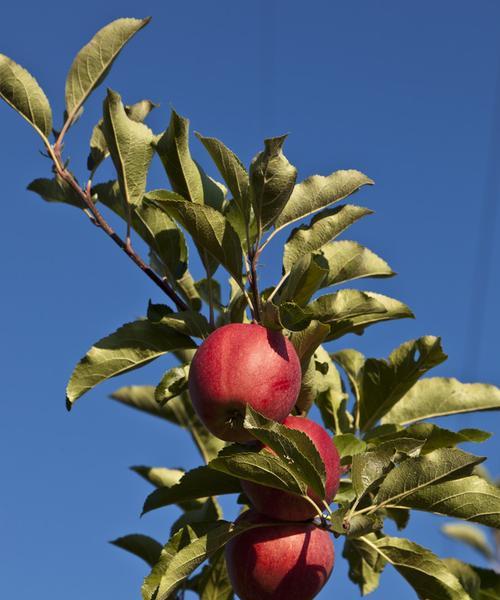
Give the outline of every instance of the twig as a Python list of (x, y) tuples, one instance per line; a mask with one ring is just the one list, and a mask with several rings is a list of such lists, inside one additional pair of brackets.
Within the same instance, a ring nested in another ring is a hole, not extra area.
[(168, 282), (164, 280), (155, 273), (132, 248), (131, 246), (121, 239), (119, 235), (114, 231), (101, 214), (91, 197), (91, 183), (90, 179), (84, 191), (64, 165), (61, 158), (61, 141), (63, 136), (63, 132), (67, 130), (69, 126), (62, 130), (53, 148), (47, 140), (45, 140), (48, 153), (52, 160), (57, 174), (77, 193), (86, 206), (85, 212), (92, 222), (106, 233), (153, 282), (172, 300), (179, 310), (183, 311), (188, 310), (188, 306), (178, 295)]

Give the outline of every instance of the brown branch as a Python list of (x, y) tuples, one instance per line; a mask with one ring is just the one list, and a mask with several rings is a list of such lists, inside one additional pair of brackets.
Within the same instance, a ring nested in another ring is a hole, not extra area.
[(257, 322), (261, 323), (261, 302), (260, 295), (258, 287), (257, 274), (257, 265), (260, 253), (260, 250), (254, 250), (249, 253), (248, 257), (250, 264), (249, 282), (252, 291), (253, 299), (253, 307), (254, 317)]
[(183, 311), (188, 310), (188, 307), (166, 280), (163, 279), (154, 272), (133, 249), (127, 239), (127, 243), (114, 231), (101, 214), (91, 197), (91, 182), (90, 179), (85, 189), (82, 189), (73, 176), (66, 168), (63, 163), (61, 157), (61, 144), (56, 144), (53, 149), (49, 144), (47, 148), (50, 156), (52, 158), (56, 172), (80, 197), (86, 206), (90, 214), (93, 223), (105, 232), (125, 253), (174, 303), (179, 310)]

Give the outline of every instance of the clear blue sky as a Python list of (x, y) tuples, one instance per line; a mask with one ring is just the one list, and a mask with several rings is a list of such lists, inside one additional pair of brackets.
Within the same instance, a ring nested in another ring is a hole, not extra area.
[[(375, 326), (362, 337), (344, 337), (336, 347), (354, 347), (371, 356), (384, 356), (402, 341), (425, 334), (440, 334), (451, 358), (434, 373), (499, 384), (498, 345), (500, 325), (496, 308), (500, 294), (498, 225), (491, 203), (482, 227), (481, 215), (488, 190), (494, 190), (495, 174), (489, 165), (500, 153), (500, 129), (495, 87), (500, 67), (500, 5), (495, 1), (320, 1), (198, 2), (42, 2), (4, 2), (0, 24), (0, 50), (31, 70), (47, 92), (56, 115), (62, 115), (65, 74), (76, 51), (103, 25), (119, 16), (153, 16), (153, 22), (132, 41), (106, 81), (130, 103), (146, 97), (162, 103), (149, 122), (158, 131), (167, 126), (169, 105), (192, 119), (193, 129), (221, 138), (248, 163), (266, 136), (291, 132), (285, 150), (301, 176), (358, 167), (378, 183), (355, 198), (377, 212), (351, 230), (350, 235), (383, 256), (400, 275), (392, 280), (367, 281), (363, 287), (398, 297), (413, 307), (418, 320)], [(59, 600), (136, 599), (146, 565), (105, 542), (125, 533), (145, 532), (165, 541), (175, 510), (162, 510), (138, 520), (142, 502), (150, 488), (127, 468), (135, 464), (193, 467), (199, 462), (185, 434), (162, 422), (119, 406), (106, 398), (112, 390), (126, 383), (157, 383), (170, 358), (94, 389), (69, 415), (64, 408), (64, 386), (73, 366), (96, 339), (144, 313), (148, 299), (161, 300), (160, 292), (80, 213), (66, 206), (47, 205), (24, 189), (32, 178), (48, 175), (48, 163), (37, 151), (40, 145), (29, 127), (3, 104), (0, 108), (2, 201), (0, 362), (2, 377), (0, 448), (2, 482), (0, 500), (0, 596)], [(90, 129), (98, 118), (104, 88), (90, 100), (85, 114), (66, 141), (75, 172), (83, 176)], [(440, 519), (417, 514), (405, 534), (441, 553), (475, 560), (439, 534)], [(337, 542), (338, 566), (320, 598), (356, 598)], [(388, 567), (373, 600), (414, 597), (412, 590)], [(477, 289), (477, 252), (493, 228), (489, 293)], [(446, 420), (449, 427), (476, 426), (498, 431), (499, 416), (492, 413)], [(270, 284), (279, 272), (279, 256), (274, 245), (263, 259), (262, 281)], [(491, 472), (500, 474), (499, 441), (492, 441), (477, 449), (488, 454)], [(156, 161), (150, 179), (150, 187), (164, 186), (161, 168)], [(467, 335), (470, 319), (483, 330), (481, 345)], [(207, 166), (203, 148), (194, 140), (194, 153)]]

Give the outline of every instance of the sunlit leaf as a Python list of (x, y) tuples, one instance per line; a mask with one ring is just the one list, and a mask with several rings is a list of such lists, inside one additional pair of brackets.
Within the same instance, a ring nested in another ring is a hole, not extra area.
[(25, 69), (5, 55), (0, 54), (0, 97), (25, 119), (46, 140), (52, 131), (52, 113), (49, 102), (45, 94), (33, 76)]
[(407, 424), (426, 419), (455, 414), (487, 410), (500, 410), (500, 389), (492, 385), (476, 383), (470, 384), (464, 384), (453, 378), (445, 378), (437, 377), (420, 380), (413, 387), (382, 419), (382, 423), (390, 423)]
[(93, 38), (78, 53), (71, 66), (67, 77), (65, 93), (66, 101), (66, 110), (69, 118), (73, 119), (91, 92), (100, 85), (109, 72), (113, 63), (124, 46), (139, 30), (149, 23), (150, 19), (121, 18), (110, 23), (97, 32)]
[(153, 567), (159, 559), (162, 549), (161, 544), (152, 538), (148, 536), (140, 534), (131, 534), (116, 539), (110, 542), (110, 543), (135, 555), (142, 559), (148, 564)]

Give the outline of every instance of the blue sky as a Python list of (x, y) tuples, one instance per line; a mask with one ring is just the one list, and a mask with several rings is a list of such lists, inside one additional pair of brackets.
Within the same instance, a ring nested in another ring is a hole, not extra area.
[[(411, 305), (418, 319), (377, 326), (361, 337), (347, 336), (330, 348), (354, 347), (370, 356), (385, 356), (402, 341), (427, 334), (441, 335), (450, 359), (434, 373), (500, 385), (497, 342), (500, 330), (496, 308), (500, 291), (496, 181), (500, 178), (495, 160), (500, 154), (500, 99), (496, 90), (500, 69), (500, 5), (492, 0), (404, 3), (395, 1), (261, 1), (245, 5), (231, 1), (137, 2), (5, 3), (0, 24), (0, 50), (33, 72), (49, 96), (56, 116), (63, 112), (64, 78), (74, 55), (99, 27), (120, 16), (153, 16), (153, 22), (132, 41), (106, 80), (129, 104), (147, 96), (162, 105), (148, 121), (157, 132), (167, 126), (169, 106), (191, 119), (193, 130), (221, 138), (247, 162), (261, 147), (263, 138), (290, 131), (285, 151), (301, 177), (342, 168), (358, 168), (376, 180), (376, 186), (359, 193), (355, 199), (377, 213), (355, 226), (348, 234), (385, 258), (400, 275), (390, 280), (365, 281), (361, 287), (395, 296)], [(4, 104), (0, 108), (2, 200), (1, 277), (3, 282), (0, 360), (3, 384), (0, 429), (2, 491), (0, 498), (0, 595), (75, 600), (108, 598), (136, 599), (145, 565), (105, 542), (125, 533), (144, 532), (166, 541), (175, 509), (163, 510), (139, 519), (142, 502), (150, 488), (127, 468), (134, 464), (193, 467), (199, 461), (184, 432), (110, 402), (106, 395), (125, 383), (157, 383), (171, 359), (102, 385), (82, 399), (70, 415), (64, 408), (64, 386), (75, 363), (97, 339), (145, 312), (148, 299), (161, 300), (160, 292), (81, 214), (70, 207), (47, 205), (25, 189), (30, 180), (50, 173), (34, 133)], [(84, 175), (90, 129), (98, 119), (104, 88), (100, 88), (89, 101), (85, 114), (67, 139), (67, 153), (77, 174)], [(416, 514), (405, 534), (441, 554), (477, 560), (439, 534), (440, 518)], [(346, 573), (338, 541), (336, 571), (320, 597), (358, 597)], [(407, 584), (388, 567), (373, 600), (415, 597)], [(495, 432), (500, 418), (490, 413), (446, 420), (447, 427), (479, 426)], [(261, 281), (269, 285), (279, 275), (279, 246), (271, 245), (262, 259)], [(500, 474), (499, 443), (494, 439), (476, 450), (488, 455), (491, 473)], [(488, 288), (478, 289), (478, 251), (489, 257)], [(151, 188), (165, 185), (158, 160), (148, 181)], [(209, 166), (201, 144), (193, 140), (193, 153), (205, 166)], [(102, 180), (111, 177), (109, 165), (103, 169)]]

